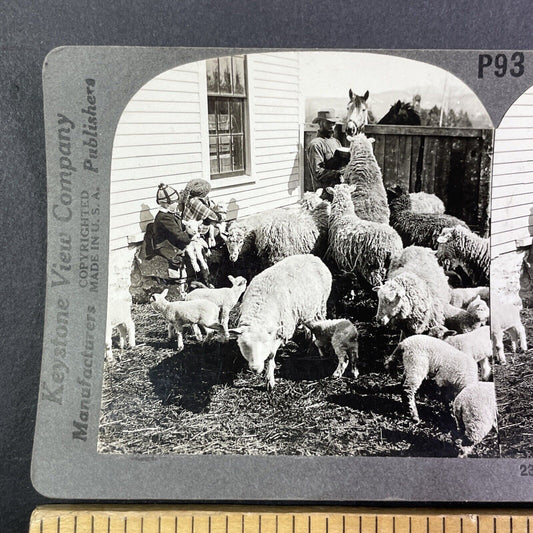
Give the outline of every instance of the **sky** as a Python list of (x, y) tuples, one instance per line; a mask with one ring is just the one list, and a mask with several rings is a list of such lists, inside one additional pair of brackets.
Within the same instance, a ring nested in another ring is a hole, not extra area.
[[(401, 99), (410, 102), (415, 93), (422, 96), (421, 106), (428, 109), (434, 105), (441, 106), (444, 98), (445, 105), (456, 110), (465, 110), (490, 125), (490, 120), (481, 103), (467, 85), (453, 75), (442, 69), (429, 64), (408, 59), (381, 54), (336, 52), (300, 52), (301, 87), (304, 98), (314, 101), (324, 98), (336, 98), (335, 110), (341, 104), (344, 108), (338, 110), (338, 114), (342, 114), (348, 101), (348, 91), (351, 87), (356, 94), (362, 95), (366, 90), (370, 90), (369, 105), (377, 120), (381, 118), (396, 100)], [(339, 99), (345, 98), (345, 104)]]

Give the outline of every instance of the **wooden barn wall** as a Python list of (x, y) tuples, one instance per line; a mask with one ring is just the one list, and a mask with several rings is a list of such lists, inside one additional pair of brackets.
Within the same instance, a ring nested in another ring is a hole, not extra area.
[(491, 244), (493, 258), (505, 253), (515, 251), (519, 245), (527, 246), (532, 243), (533, 229), (533, 86), (521, 96), (509, 109), (496, 131), (495, 135), (493, 175)]
[[(493, 130), (407, 126), (368, 125), (365, 130), (366, 135), (375, 139), (374, 154), (382, 171), (385, 187), (401, 185), (411, 192), (422, 191), (435, 194), (443, 200), (447, 212), (464, 220), (477, 232), (484, 234), (488, 231), (489, 219), (491, 150), (493, 141)], [(315, 134), (311, 132), (306, 132), (306, 145)]]
[[(119, 122), (114, 141), (111, 174), (111, 214), (110, 241), (111, 251), (127, 247), (128, 241), (141, 238), (148, 222), (152, 221), (157, 211), (155, 196), (157, 185), (162, 181), (180, 190), (191, 178), (210, 179), (205, 62), (197, 62), (166, 71), (144, 85), (128, 103)], [(301, 141), (302, 108), (300, 95), (299, 58), (298, 53), (274, 53), (247, 56), (248, 87), (248, 167), (246, 176), (211, 181), (213, 189), (210, 197), (230, 205), (229, 218), (296, 203), (301, 197), (302, 156)]]

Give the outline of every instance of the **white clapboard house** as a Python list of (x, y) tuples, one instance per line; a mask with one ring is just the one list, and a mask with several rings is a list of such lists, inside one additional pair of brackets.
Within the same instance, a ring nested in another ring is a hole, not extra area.
[(533, 244), (533, 86), (521, 96), (509, 109), (496, 131), (494, 148), (493, 169), (491, 243), (491, 252), (493, 260), (503, 254), (515, 252)]
[(300, 89), (299, 54), (283, 52), (223, 57), (192, 63), (163, 72), (144, 85), (132, 98), (124, 110), (117, 127), (112, 156), (110, 214), (110, 284), (126, 284), (131, 264), (133, 244), (141, 241), (147, 224), (153, 220), (157, 211), (155, 195), (159, 183), (165, 183), (179, 190), (192, 178), (209, 179), (213, 188), (209, 198), (229, 206), (228, 219), (240, 217), (273, 208), (294, 205), (301, 197), (303, 174), (303, 117), (304, 107)]

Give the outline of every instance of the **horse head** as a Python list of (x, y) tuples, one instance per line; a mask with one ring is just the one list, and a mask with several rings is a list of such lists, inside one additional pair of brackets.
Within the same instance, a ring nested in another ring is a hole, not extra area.
[(344, 120), (346, 128), (346, 133), (351, 136), (361, 132), (366, 124), (368, 124), (368, 111), (367, 100), (369, 96), (369, 91), (367, 90), (363, 96), (356, 95), (350, 88), (349, 93), (349, 101), (347, 107), (347, 113)]

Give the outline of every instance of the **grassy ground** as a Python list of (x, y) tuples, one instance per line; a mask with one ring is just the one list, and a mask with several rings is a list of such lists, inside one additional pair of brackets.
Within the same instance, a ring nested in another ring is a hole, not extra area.
[[(371, 319), (375, 314), (375, 297), (346, 297), (346, 288), (336, 284), (335, 303), (330, 310), (334, 315), (352, 317), (360, 332), (360, 377), (330, 378), (336, 366), (334, 358), (321, 358), (305, 336), (299, 333), (277, 356), (276, 387), (272, 394), (267, 392), (261, 378), (249, 372), (234, 340), (224, 344), (215, 341), (200, 345), (189, 333), (183, 353), (175, 353), (175, 341), (167, 341), (165, 321), (146, 304), (134, 305), (133, 312), (139, 346), (123, 351), (114, 367), (106, 364), (104, 379), (98, 450), (102, 453), (163, 454), (241, 454), (405, 456), (456, 456), (454, 424), (447, 401), (441, 401), (439, 391), (430, 383), (424, 385), (416, 397), (422, 423), (414, 424), (406, 415), (401, 402), (399, 376), (387, 374), (382, 361), (395, 349), (399, 334), (376, 327)], [(497, 436), (493, 431), (476, 450), (472, 457), (493, 457), (498, 455)]]

